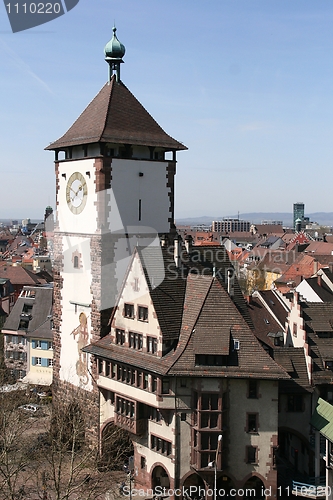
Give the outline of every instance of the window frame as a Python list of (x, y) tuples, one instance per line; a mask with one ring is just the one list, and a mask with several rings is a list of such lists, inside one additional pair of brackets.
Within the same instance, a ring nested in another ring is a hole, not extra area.
[(124, 317), (128, 319), (134, 319), (135, 316), (134, 311), (134, 304), (130, 303), (124, 303)]

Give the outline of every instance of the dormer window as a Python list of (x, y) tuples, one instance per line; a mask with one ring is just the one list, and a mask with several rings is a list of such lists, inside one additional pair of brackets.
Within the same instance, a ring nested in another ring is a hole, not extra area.
[(126, 318), (130, 318), (133, 319), (134, 317), (134, 305), (132, 304), (125, 303), (124, 308), (124, 315)]
[(138, 318), (140, 321), (144, 321), (147, 322), (148, 320), (148, 308), (143, 306), (138, 306)]
[(325, 369), (327, 369), (333, 371), (333, 361), (331, 360), (329, 361), (325, 361)]
[(147, 352), (154, 354), (157, 352), (157, 339), (153, 337), (148, 336), (147, 339)]
[(121, 345), (123, 345), (125, 342), (125, 331), (118, 329), (116, 331), (116, 344)]

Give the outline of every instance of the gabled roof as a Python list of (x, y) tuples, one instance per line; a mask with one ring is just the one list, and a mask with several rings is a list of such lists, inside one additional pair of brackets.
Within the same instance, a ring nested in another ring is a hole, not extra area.
[[(138, 247), (137, 252), (138, 252), (149, 289), (150, 294), (164, 340), (178, 339), (182, 320), (182, 313), (186, 286), (186, 282), (177, 270), (173, 256), (168, 251), (166, 247), (158, 247), (150, 246), (143, 248)], [(157, 287), (151, 277), (160, 277), (164, 280)], [(159, 268), (162, 262), (164, 265), (164, 269)], [(163, 258), (161, 260), (161, 251)]]
[[(313, 278), (308, 278), (304, 280), (308, 285), (314, 292), (318, 297), (320, 299), (324, 302), (333, 302), (333, 292), (329, 288), (324, 281), (325, 280), (321, 280), (321, 284), (318, 283), (318, 278), (316, 277), (311, 277)], [(299, 286), (302, 285), (302, 281)], [(301, 289), (299, 293), (302, 293)], [(304, 295), (305, 298), (305, 292), (303, 295)], [(298, 291), (298, 287), (296, 290)]]
[(26, 269), (19, 265), (11, 265), (5, 262), (0, 263), (0, 277), (3, 278), (9, 279), (12, 285), (37, 285), (41, 283), (41, 280), (32, 272)]
[(24, 291), (33, 291), (35, 296), (29, 298), (21, 296), (18, 298), (10, 314), (7, 319), (3, 328), (5, 330), (18, 331), (22, 313), (25, 304), (32, 306), (31, 317), (27, 331), (22, 330), (23, 333), (39, 338), (52, 338), (52, 330), (50, 325), (50, 321), (52, 312), (52, 304), (53, 288), (49, 287), (24, 287)]
[(275, 361), (286, 370), (286, 372), (290, 375), (291, 379), (282, 381), (280, 383), (280, 388), (283, 393), (294, 393), (307, 391), (311, 391), (311, 387), (308, 376), (304, 351), (304, 348), (286, 347), (274, 348), (274, 352), (273, 356)]
[[(187, 285), (182, 328), (178, 346), (174, 354), (169, 358), (175, 358), (168, 372), (172, 375), (193, 375), (218, 376), (236, 378), (245, 378), (252, 377), (262, 379), (280, 379), (289, 378), (283, 369), (279, 367), (263, 349), (220, 282), (217, 278), (202, 276), (189, 275), (187, 279)], [(196, 364), (196, 355), (207, 354), (228, 357), (226, 366), (204, 366)], [(239, 351), (233, 348), (233, 340), (239, 340)]]
[(323, 303), (315, 302), (311, 303), (311, 302), (306, 303), (302, 302), (302, 308), (303, 318), (306, 325), (308, 331), (319, 332), (333, 332), (333, 306), (332, 302)]
[(45, 148), (47, 150), (56, 150), (79, 145), (95, 143), (113, 143), (161, 147), (171, 150), (187, 150), (185, 146), (168, 135), (163, 130), (122, 82), (116, 82), (115, 74), (110, 82), (106, 84), (69, 129), (62, 137)]

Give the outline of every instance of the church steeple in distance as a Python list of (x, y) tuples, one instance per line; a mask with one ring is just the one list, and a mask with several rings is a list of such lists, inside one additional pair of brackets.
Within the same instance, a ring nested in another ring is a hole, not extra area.
[(111, 40), (107, 43), (104, 49), (105, 56), (105, 60), (109, 65), (109, 82), (110, 82), (114, 72), (116, 76), (116, 81), (119, 82), (120, 80), (120, 64), (124, 62), (122, 59), (125, 54), (125, 47), (118, 39), (116, 35), (117, 28), (114, 25), (113, 30), (113, 36)]

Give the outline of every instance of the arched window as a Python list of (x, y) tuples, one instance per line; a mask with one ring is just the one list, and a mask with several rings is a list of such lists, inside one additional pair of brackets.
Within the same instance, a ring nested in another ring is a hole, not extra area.
[(79, 267), (79, 258), (76, 254), (74, 257), (74, 262), (73, 260), (74, 264), (74, 268), (78, 269)]

